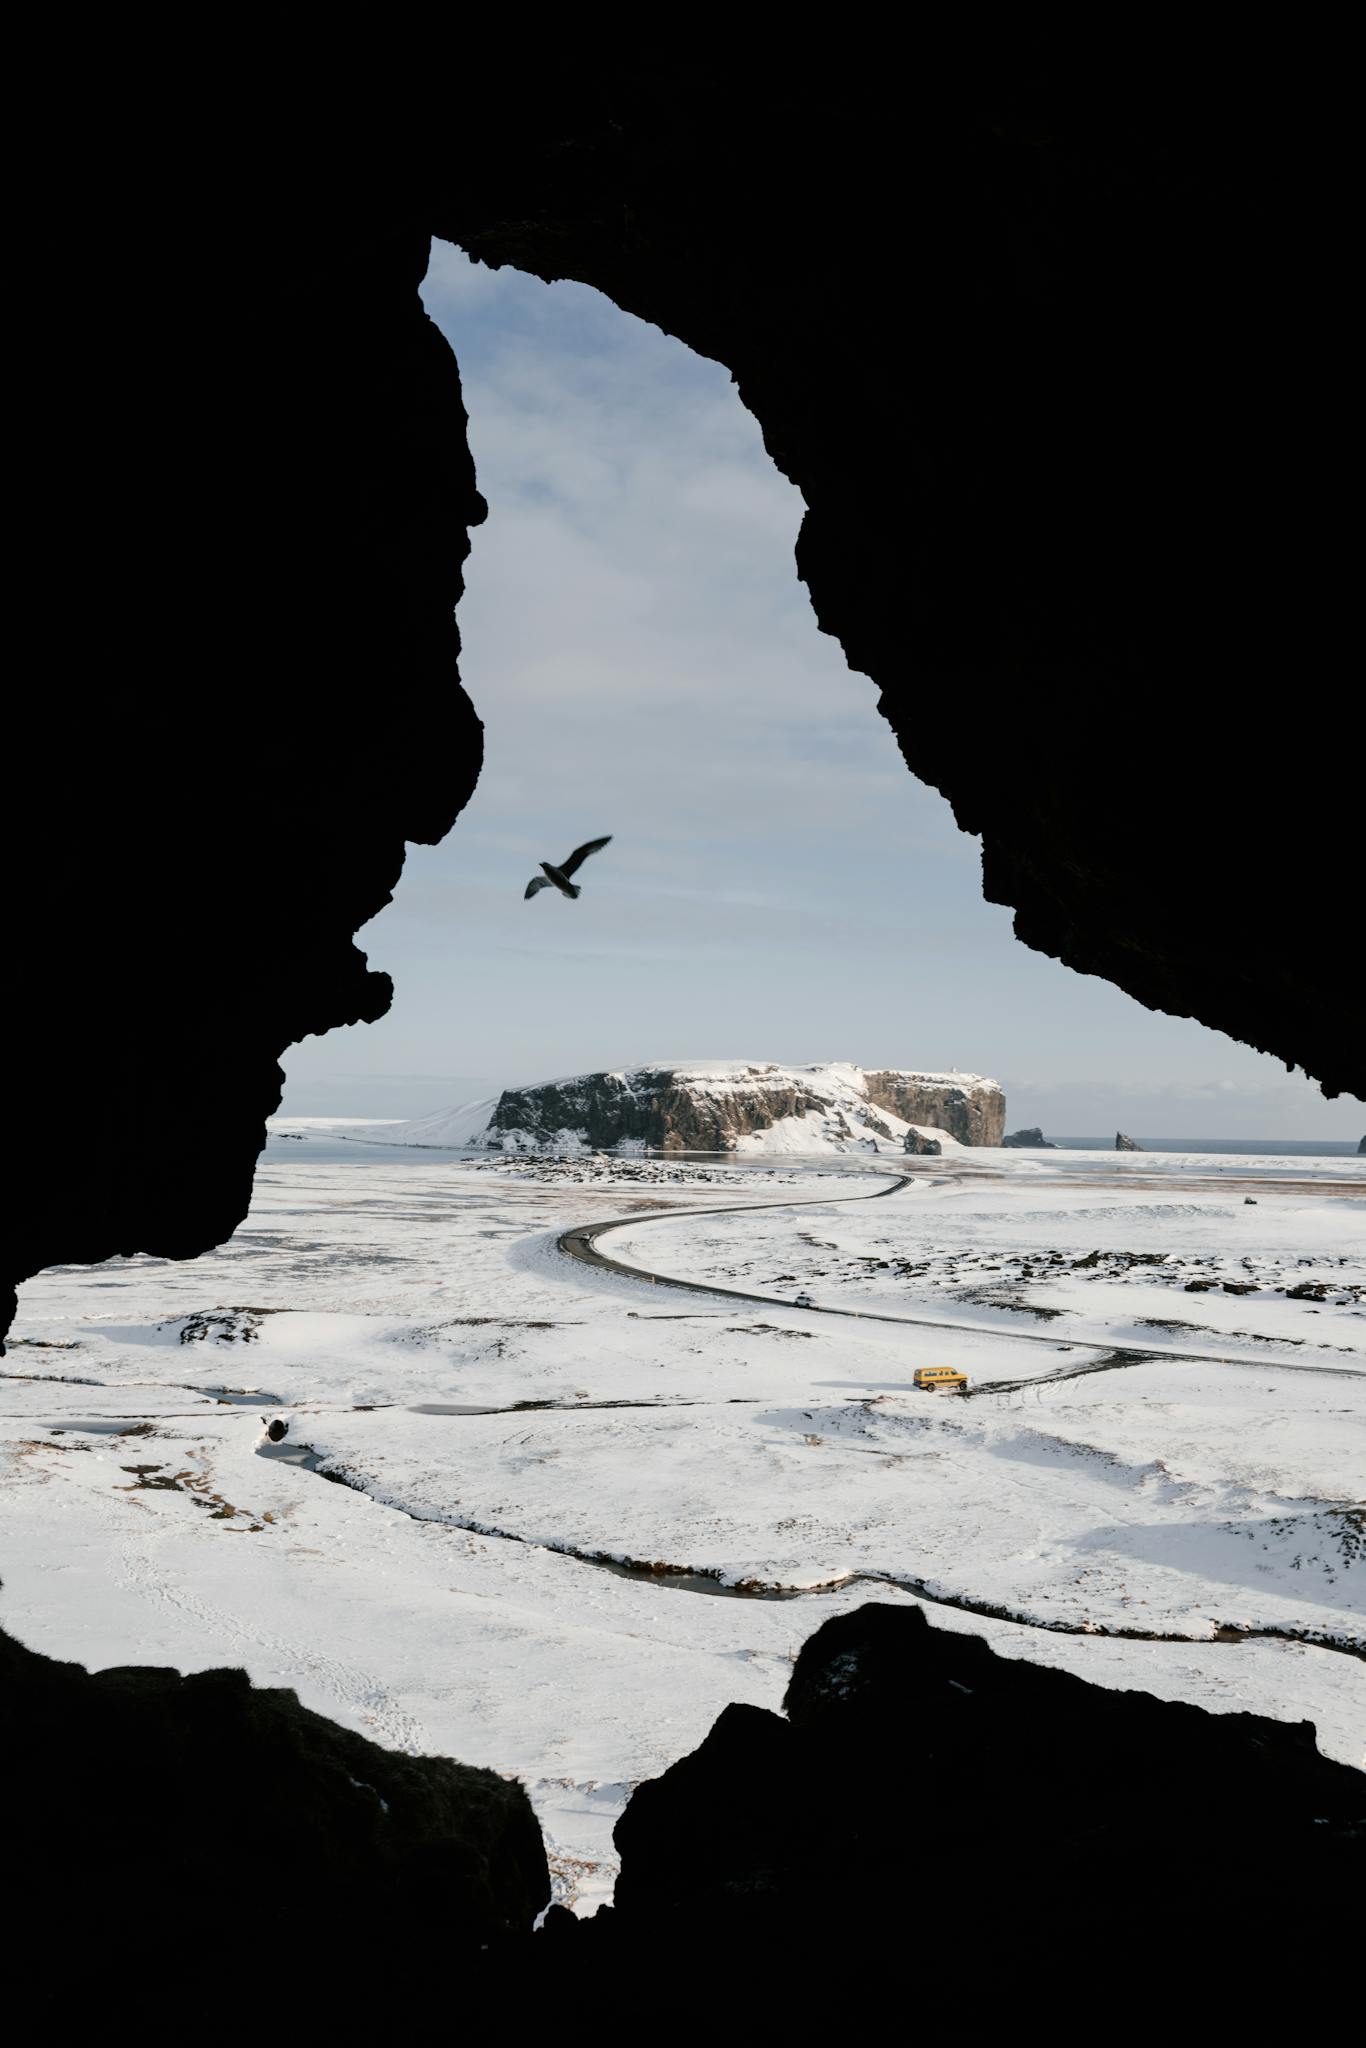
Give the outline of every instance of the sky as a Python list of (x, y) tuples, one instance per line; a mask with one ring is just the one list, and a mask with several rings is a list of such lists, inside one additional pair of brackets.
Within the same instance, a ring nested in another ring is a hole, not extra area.
[[(869, 679), (848, 669), (838, 642), (820, 632), (792, 558), (803, 500), (775, 469), (725, 370), (584, 287), (491, 270), (438, 243), (422, 297), (458, 354), (487, 523), (474, 532), (460, 612), (463, 680), (485, 725), (486, 763), (471, 802), (439, 848), (412, 847), (394, 900), (357, 938), (397, 987), (386, 1019), (306, 1040), (286, 1053), (286, 1114), (409, 1117), (560, 1074), (676, 1058), (829, 1061), (990, 1074), (1007, 1089), (1009, 1128), (1037, 1124), (1057, 1135), (1357, 1138), (1362, 1105), (1326, 1102), (1312, 1082), (1196, 1023), (1154, 1015), (1102, 980), (1079, 975), (1014, 940), (1010, 911), (981, 899), (979, 841), (958, 831), (947, 802), (908, 773)], [(522, 894), (539, 865), (604, 832), (614, 841), (581, 870), (582, 898)]]

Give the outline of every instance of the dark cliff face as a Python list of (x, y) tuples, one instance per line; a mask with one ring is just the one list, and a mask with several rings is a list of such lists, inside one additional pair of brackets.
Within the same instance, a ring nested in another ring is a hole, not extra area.
[(525, 1132), (538, 1141), (552, 1143), (559, 1132), (583, 1131), (585, 1143), (598, 1150), (637, 1141), (651, 1150), (713, 1152), (732, 1150), (737, 1136), (766, 1129), (779, 1117), (800, 1115), (819, 1104), (812, 1090), (789, 1086), (743, 1089), (715, 1099), (680, 1086), (671, 1070), (635, 1071), (629, 1080), (611, 1073), (590, 1074), (570, 1083), (503, 1092), (491, 1120), (494, 1132)]
[(497, 1102), (490, 1125), (491, 1134), (525, 1132), (550, 1143), (559, 1132), (583, 1132), (584, 1142), (595, 1149), (606, 1149), (626, 1140), (657, 1148), (663, 1144), (667, 1127), (658, 1100), (669, 1089), (671, 1076), (666, 1073), (636, 1075), (634, 1088), (620, 1075), (604, 1072), (531, 1088), (505, 1090)]
[(993, 1093), (980, 1093), (965, 1089), (924, 1086), (901, 1074), (883, 1071), (867, 1073), (869, 1099), (910, 1124), (937, 1126), (967, 1145), (995, 1146), (1000, 1143), (1004, 1125), (1005, 1099), (999, 1090)]
[(718, 1103), (696, 1095), (668, 1078), (655, 1097), (655, 1119), (660, 1149), (668, 1151), (720, 1151), (733, 1149), (737, 1137), (765, 1130), (780, 1119), (801, 1116), (820, 1106), (816, 1091), (790, 1086), (745, 1090)]

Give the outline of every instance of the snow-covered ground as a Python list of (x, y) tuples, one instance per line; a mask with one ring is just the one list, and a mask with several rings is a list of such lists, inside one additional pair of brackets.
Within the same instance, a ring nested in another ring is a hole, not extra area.
[[(379, 1740), (521, 1774), (542, 1815), (562, 1896), (590, 1904), (611, 1891), (611, 1827), (632, 1787), (695, 1745), (727, 1700), (777, 1705), (796, 1649), (826, 1616), (867, 1598), (932, 1598), (935, 1621), (1109, 1684), (1316, 1723), (1325, 1753), (1361, 1765), (1366, 1743), (1366, 1161), (964, 1152), (909, 1165), (909, 1186), (871, 1172), (655, 1161), (455, 1160), (326, 1146), (321, 1122), (270, 1146), (250, 1217), (226, 1248), (188, 1265), (141, 1259), (50, 1272), (26, 1286), (0, 1389), (0, 1623), (37, 1648), (88, 1663), (238, 1664)], [(631, 1266), (780, 1303), (686, 1291), (569, 1260), (560, 1233), (619, 1217), (595, 1250)], [(920, 1365), (956, 1364), (971, 1376), (966, 1400), (916, 1393), (910, 1375)], [(270, 1416), (289, 1418), (283, 1443), (265, 1437)], [(716, 1597), (746, 1581), (770, 1597)]]

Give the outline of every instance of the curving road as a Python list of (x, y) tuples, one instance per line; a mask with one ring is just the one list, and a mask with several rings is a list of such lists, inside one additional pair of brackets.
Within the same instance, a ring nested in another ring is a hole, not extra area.
[[(1201, 1642), (1209, 1638), (1091, 1623), (1070, 1623), (1029, 1615), (971, 1595), (933, 1591), (920, 1579), (877, 1571), (857, 1572), (834, 1584), (807, 1588), (704, 1585), (711, 1575), (635, 1563), (599, 1554), (572, 1553), (584, 1561), (663, 1584), (672, 1581), (694, 1591), (726, 1591), (745, 1597), (792, 1598), (854, 1584), (891, 1585), (923, 1601), (1051, 1633), (1119, 1637), (1156, 1643)], [(761, 1209), (824, 1207), (830, 1203), (876, 1199), (894, 1195), (910, 1184), (912, 1176), (900, 1175), (870, 1193), (681, 1209), (673, 1207), (571, 1227), (556, 1239), (559, 1252), (578, 1263), (646, 1284), (791, 1311), (795, 1304), (788, 1298), (682, 1279), (614, 1259), (598, 1248), (599, 1239), (614, 1230), (686, 1216), (715, 1216)], [(1028, 1379), (996, 1381), (971, 1392), (990, 1396), (1155, 1359), (1225, 1364), (1223, 1354), (1153, 1349), (1107, 1348), (1103, 1343), (1077, 1341), (1091, 1356)], [(1319, 1630), (1219, 1626), (1213, 1639), (1234, 1645), (1261, 1638), (1288, 1640), (1366, 1660), (1366, 1650), (1357, 1643)], [(1003, 1334), (998, 1326), (969, 1325), (955, 1320), (814, 1306), (805, 1313), (991, 1335)], [(1272, 1370), (1365, 1374), (1360, 1371), (1279, 1361)], [(1058, 1335), (1009, 1331), (1010, 1342), (1037, 1342), (1057, 1348)]]
[[(611, 1231), (687, 1216), (712, 1216), (784, 1208), (820, 1207), (892, 1196), (911, 1184), (913, 1176), (900, 1174), (870, 1193), (682, 1209), (673, 1207), (573, 1226), (558, 1236), (557, 1247), (563, 1255), (582, 1264), (653, 1285), (791, 1311), (799, 1306), (792, 1298), (683, 1279), (616, 1260), (598, 1248), (598, 1240)], [(1006, 1393), (1023, 1387), (1155, 1360), (1227, 1364), (1228, 1354), (1153, 1347), (1109, 1347), (1104, 1340), (1073, 1339), (1082, 1349), (1105, 1352), (1104, 1358), (1081, 1361), (1026, 1380), (996, 1381), (970, 1392), (979, 1395)], [(962, 1320), (812, 1305), (801, 1313), (952, 1331), (958, 1334), (1007, 1336), (1011, 1342), (1034, 1343), (1058, 1349), (1058, 1332), (1001, 1331), (1001, 1325), (972, 1325)], [(1279, 1360), (1257, 1361), (1258, 1369), (1366, 1378), (1366, 1370)], [(960, 1179), (959, 1175), (939, 1175), (933, 1184)]]

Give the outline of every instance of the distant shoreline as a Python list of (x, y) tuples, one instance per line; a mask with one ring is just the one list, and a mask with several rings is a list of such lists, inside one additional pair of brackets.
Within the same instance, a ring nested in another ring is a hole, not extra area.
[[(293, 1117), (282, 1115), (268, 1120), (268, 1136), (277, 1141), (307, 1137), (315, 1143), (326, 1139), (364, 1151), (370, 1147), (394, 1151), (468, 1153), (481, 1158), (514, 1157), (536, 1158), (538, 1153), (508, 1154), (455, 1145), (387, 1144), (383, 1132), (406, 1120), (354, 1117)], [(1357, 1140), (1317, 1140), (1139, 1137), (1140, 1153), (1304, 1157), (1358, 1157)], [(1114, 1132), (1107, 1135), (1052, 1137), (1051, 1150), (1114, 1153)], [(707, 1154), (735, 1165), (760, 1164), (760, 1160), (735, 1154)], [(864, 1155), (853, 1153), (839, 1156), (856, 1164)], [(885, 1161), (899, 1156), (890, 1149), (878, 1155)], [(642, 1155), (663, 1158), (671, 1155), (662, 1153)], [(1134, 1159), (1134, 1154), (1119, 1154), (1122, 1158)], [(964, 1147), (970, 1152), (986, 1148)], [(864, 1162), (872, 1166), (874, 1154)]]
[[(1215, 1139), (1177, 1138), (1136, 1136), (1135, 1141), (1143, 1151), (1302, 1156), (1358, 1156), (1358, 1140)], [(1050, 1140), (1057, 1149), (1090, 1151), (1114, 1149), (1114, 1136), (1058, 1136)]]

